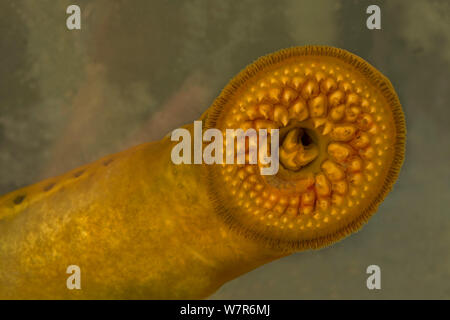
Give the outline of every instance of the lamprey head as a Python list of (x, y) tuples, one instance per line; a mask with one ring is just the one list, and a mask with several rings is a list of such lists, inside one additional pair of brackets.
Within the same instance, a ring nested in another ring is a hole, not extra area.
[(296, 250), (321, 247), (332, 243), (359, 229), (371, 216), (388, 193), (396, 179), (403, 161), (406, 129), (400, 102), (389, 80), (364, 60), (344, 50), (320, 46), (308, 46), (282, 50), (259, 59), (239, 73), (225, 88), (207, 112), (206, 127), (222, 130), (231, 129), (279, 129), (279, 171), (274, 175), (261, 175), (259, 168), (264, 164), (228, 164), (207, 166), (210, 195), (215, 204), (217, 212), (238, 232), (284, 249)]

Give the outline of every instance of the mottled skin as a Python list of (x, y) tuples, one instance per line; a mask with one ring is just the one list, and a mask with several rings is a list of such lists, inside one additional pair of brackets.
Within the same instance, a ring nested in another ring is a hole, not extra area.
[[(171, 162), (170, 153), (175, 142), (171, 142), (168, 136), (161, 141), (145, 144), (103, 159), (66, 174), (11, 193), (0, 198), (0, 299), (150, 299), (205, 298), (226, 282), (263, 264), (287, 254), (273, 250), (257, 241), (247, 239), (231, 230), (214, 211), (203, 179), (205, 167), (201, 165), (175, 165)], [(66, 286), (66, 268), (73, 263), (81, 268), (81, 290), (68, 290)], [(27, 195), (19, 205), (13, 202), (21, 195)], [(54, 183), (53, 187), (45, 192)]]

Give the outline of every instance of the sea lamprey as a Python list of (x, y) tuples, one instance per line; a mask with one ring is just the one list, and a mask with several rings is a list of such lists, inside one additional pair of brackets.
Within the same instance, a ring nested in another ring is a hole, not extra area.
[[(356, 231), (371, 217), (392, 187), (403, 161), (405, 138), (405, 123), (399, 100), (389, 80), (362, 59), (344, 50), (328, 47), (307, 46), (287, 49), (260, 58), (234, 77), (202, 116), (203, 129), (218, 129), (225, 135), (227, 129), (279, 129), (279, 170), (274, 175), (262, 175), (260, 169), (268, 164), (258, 161), (254, 163), (192, 164), (172, 162), (171, 155), (178, 142), (171, 140), (170, 134), (160, 141), (148, 143), (104, 158), (67, 173), (10, 193), (0, 198), (0, 298), (114, 299), (119, 298), (151, 299), (206, 298), (226, 282), (261, 265), (297, 251), (318, 248), (331, 244)], [(81, 271), (81, 289), (69, 290), (66, 286), (68, 265), (78, 265)], [(183, 127), (193, 135), (194, 126), (189, 124)]]

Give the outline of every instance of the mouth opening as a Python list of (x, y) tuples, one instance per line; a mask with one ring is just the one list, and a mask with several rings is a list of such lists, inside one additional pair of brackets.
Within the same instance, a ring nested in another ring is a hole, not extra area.
[(293, 124), (286, 127), (281, 130), (280, 145), (280, 163), (283, 168), (290, 172), (298, 172), (312, 163), (317, 159), (319, 152), (317, 137), (311, 129), (298, 124)]

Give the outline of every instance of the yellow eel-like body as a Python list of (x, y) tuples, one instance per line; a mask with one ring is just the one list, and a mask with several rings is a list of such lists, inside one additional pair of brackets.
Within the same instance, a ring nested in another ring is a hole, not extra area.
[[(286, 49), (261, 58), (246, 68), (232, 80), (202, 117), (204, 128), (217, 128), (223, 131), (228, 128), (280, 128), (280, 170), (275, 176), (261, 176), (256, 169), (260, 165), (173, 164), (170, 153), (178, 141), (171, 141), (170, 133), (160, 141), (143, 144), (117, 154), (111, 155), (57, 177), (23, 188), (0, 197), (0, 299), (189, 299), (206, 298), (227, 282), (259, 266), (297, 251), (322, 247), (337, 241), (360, 228), (376, 210), (396, 179), (403, 160), (405, 133), (405, 125), (400, 103), (390, 82), (366, 62), (347, 51), (329, 47), (308, 46)], [(66, 269), (71, 265), (80, 266), (81, 289), (68, 290)], [(184, 127), (193, 134), (193, 124)], [(299, 139), (307, 133), (308, 139)]]

